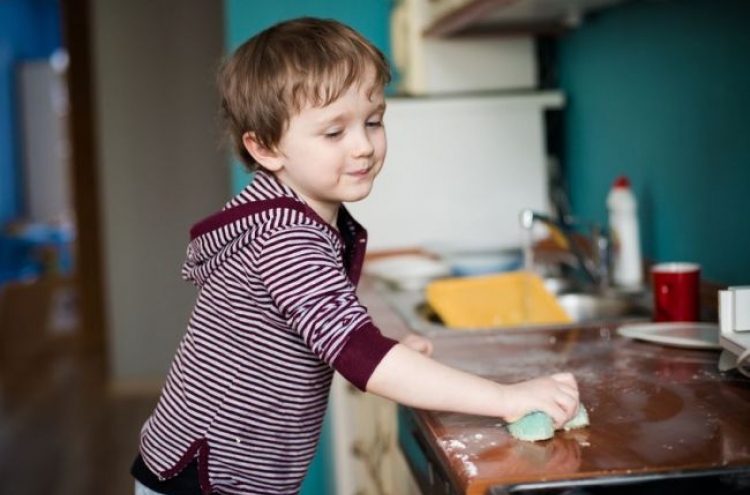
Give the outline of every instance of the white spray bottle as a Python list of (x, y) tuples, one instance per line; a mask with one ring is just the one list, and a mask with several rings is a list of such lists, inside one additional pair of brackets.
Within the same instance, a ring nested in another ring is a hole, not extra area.
[(643, 286), (643, 272), (636, 198), (632, 191), (627, 177), (621, 176), (615, 182), (607, 197), (607, 206), (609, 214), (609, 224), (613, 242), (613, 281), (615, 286), (635, 289)]

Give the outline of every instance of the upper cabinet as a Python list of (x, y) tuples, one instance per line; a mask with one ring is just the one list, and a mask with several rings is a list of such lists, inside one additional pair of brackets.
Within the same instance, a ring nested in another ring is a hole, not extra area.
[(426, 0), (428, 22), (423, 32), (425, 36), (437, 38), (460, 37), (492, 34), (501, 35), (560, 33), (578, 25), (587, 13), (622, 3), (628, 0)]

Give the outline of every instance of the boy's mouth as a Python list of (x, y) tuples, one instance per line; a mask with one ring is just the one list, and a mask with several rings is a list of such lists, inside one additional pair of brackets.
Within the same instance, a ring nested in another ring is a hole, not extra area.
[(351, 172), (348, 174), (357, 177), (361, 177), (369, 175), (369, 174), (373, 167), (372, 166), (368, 166), (368, 167)]

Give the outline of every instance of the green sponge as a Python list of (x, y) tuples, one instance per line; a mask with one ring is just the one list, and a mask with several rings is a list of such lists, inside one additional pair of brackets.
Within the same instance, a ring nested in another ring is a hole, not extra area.
[(589, 425), (589, 418), (587, 410), (581, 403), (575, 415), (567, 422), (563, 426), (563, 430), (567, 431), (587, 426)]
[[(554, 426), (552, 418), (547, 414), (539, 411), (535, 411), (526, 415), (519, 420), (512, 423), (508, 424), (508, 429), (512, 436), (521, 440), (532, 441), (545, 440), (551, 438), (554, 434)], [(585, 407), (581, 404), (573, 418), (563, 425), (562, 429), (567, 431), (573, 429), (583, 427), (589, 425), (589, 420), (588, 413)]]
[(538, 411), (534, 411), (524, 416), (520, 419), (507, 425), (508, 429), (512, 436), (521, 440), (534, 441), (550, 439), (554, 433), (553, 419), (548, 414)]

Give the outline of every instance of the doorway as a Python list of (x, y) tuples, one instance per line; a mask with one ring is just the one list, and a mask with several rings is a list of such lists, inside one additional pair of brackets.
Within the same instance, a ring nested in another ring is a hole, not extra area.
[[(43, 3), (12, 2), (5, 4), (6, 28), (0, 47), (9, 46), (12, 53), (8, 81), (14, 97), (9, 106), (13, 111), (7, 131), (13, 150), (5, 161), (11, 172), (3, 174), (9, 207), (3, 210), (2, 277), (0, 281), (0, 325), (5, 357), (17, 355), (11, 349), (36, 349), (39, 354), (69, 350), (104, 350), (105, 334), (104, 301), (99, 234), (99, 210), (95, 151), (96, 147), (90, 44), (90, 6), (88, 0), (63, 0)], [(13, 32), (14, 22), (21, 26), (22, 35)], [(51, 57), (45, 58), (51, 47), (57, 48)]]

